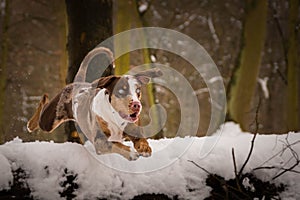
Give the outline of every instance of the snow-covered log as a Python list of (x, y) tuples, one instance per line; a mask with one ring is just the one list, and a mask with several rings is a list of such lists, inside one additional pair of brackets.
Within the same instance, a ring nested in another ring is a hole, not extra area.
[[(128, 161), (116, 154), (104, 155), (96, 155), (92, 146), (88, 141), (84, 146), (72, 143), (34, 142), (25, 143), (17, 138), (0, 146), (0, 200), (2, 195), (8, 194), (16, 184), (24, 188), (26, 194), (34, 199), (60, 199), (64, 197), (73, 197), (77, 199), (130, 199), (143, 194), (160, 194), (164, 197), (184, 199), (204, 199), (210, 195), (211, 188), (206, 183), (207, 173), (194, 165), (191, 161), (196, 163), (213, 174), (218, 174), (226, 179), (235, 178), (231, 152), (234, 147), (237, 168), (241, 167), (249, 151), (253, 135), (241, 131), (237, 124), (226, 123), (215, 136), (197, 138), (193, 137), (153, 140), (148, 140), (154, 152), (150, 158), (140, 158), (136, 161)], [(270, 180), (283, 168), (287, 168), (294, 164), (292, 152), (287, 148), (283, 151), (287, 144), (291, 145), (292, 151), (300, 155), (300, 133), (291, 133), (283, 135), (257, 135), (253, 153), (244, 171), (251, 172), (254, 168), (273, 165), (274, 169), (263, 169), (254, 171), (255, 175), (263, 180)], [(287, 189), (279, 195), (284, 199), (300, 199), (300, 175), (295, 172), (300, 170), (298, 165), (293, 171), (285, 173), (273, 181), (274, 184), (284, 183)], [(215, 144), (211, 152), (203, 148), (209, 144)], [(205, 157), (202, 152), (209, 152)], [(249, 184), (245, 179), (249, 188)]]

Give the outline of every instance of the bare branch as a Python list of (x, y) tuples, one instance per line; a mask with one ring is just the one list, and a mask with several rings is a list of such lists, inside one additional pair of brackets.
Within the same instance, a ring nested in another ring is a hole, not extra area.
[(194, 161), (188, 160), (188, 162), (190, 162), (194, 164), (196, 166), (201, 169), (208, 174), (213, 174), (211, 173), (207, 170), (196, 163)]
[(234, 148), (232, 148), (232, 154), (234, 169), (235, 177), (237, 186), (239, 191), (242, 192), (240, 185), (240, 178), (237, 172), (236, 160), (235, 157)]
[(283, 168), (282, 171), (272, 178), (272, 180), (273, 180), (279, 177), (285, 173), (288, 172), (292, 171), (295, 167), (299, 165), (300, 162), (298, 154), (291, 146), (288, 140), (288, 134), (287, 137), (285, 139), (287, 144), (287, 148), (292, 152), (290, 153), (294, 156), (285, 163), (288, 164), (292, 158), (294, 158), (296, 162), (290, 167), (286, 169)]
[[(274, 166), (265, 166), (261, 167), (258, 167), (253, 169), (253, 171), (257, 170), (268, 169), (276, 169), (283, 170), (287, 170), (287, 168), (278, 167)], [(292, 169), (289, 171), (295, 173), (300, 174), (300, 171), (294, 170)]]
[(272, 178), (272, 180), (274, 180), (279, 177), (285, 173), (290, 171), (296, 167), (299, 163), (299, 160), (297, 160), (297, 162), (289, 168), (288, 169), (284, 169), (283, 171)]
[(235, 156), (234, 152), (234, 148), (232, 148), (232, 155), (234, 167), (234, 171), (236, 178), (238, 176), (237, 169)]
[(248, 163), (253, 151), (254, 146), (254, 142), (256, 138), (259, 126), (258, 125), (258, 116), (259, 110), (261, 103), (261, 98), (259, 97), (258, 105), (257, 105), (255, 117), (256, 127), (254, 135), (251, 142), (251, 146), (247, 157), (240, 170), (238, 174), (239, 178), (243, 172), (244, 169), (247, 164)]
[[(269, 159), (266, 161), (259, 167), (254, 168), (253, 171), (257, 170), (266, 169), (278, 169), (278, 173), (271, 179), (273, 180), (279, 177), (287, 172), (292, 172), (298, 174), (300, 174), (300, 171), (294, 170), (295, 167), (299, 165), (300, 162), (298, 153), (292, 148), (292, 146), (300, 142), (300, 141), (296, 141), (292, 143), (290, 143), (288, 139), (289, 133), (285, 139), (285, 147), (280, 151), (274, 155)], [(263, 165), (274, 158), (279, 155), (282, 156), (283, 154), (287, 149), (291, 151), (290, 152), (292, 155), (292, 157), (288, 159), (282, 167), (272, 166), (261, 166)], [(295, 162), (292, 166), (288, 167), (284, 167), (289, 164), (292, 160), (295, 160)]]
[(280, 154), (281, 154), (288, 148), (290, 147), (288, 146), (292, 147), (292, 146), (297, 144), (300, 143), (300, 140), (296, 141), (288, 145), (281, 150), (279, 151), (268, 159), (269, 160), (264, 161), (260, 166), (260, 167), (267, 163), (274, 158)]
[(278, 30), (280, 38), (282, 42), (281, 42), (284, 54), (285, 63), (287, 63), (287, 47), (286, 42), (282, 28), (280, 23), (279, 20), (278, 16), (279, 16), (278, 12), (278, 8), (275, 6), (278, 4), (274, 3), (273, 3), (271, 7), (271, 9), (273, 13), (273, 15), (272, 15), (275, 22), (276, 27)]

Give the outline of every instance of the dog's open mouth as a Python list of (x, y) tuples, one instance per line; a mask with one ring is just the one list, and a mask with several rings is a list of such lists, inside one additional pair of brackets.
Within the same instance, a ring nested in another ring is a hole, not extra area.
[(120, 112), (119, 111), (119, 115), (124, 119), (131, 122), (136, 122), (137, 121), (139, 116), (139, 112), (135, 112), (131, 114), (128, 115), (124, 113)]

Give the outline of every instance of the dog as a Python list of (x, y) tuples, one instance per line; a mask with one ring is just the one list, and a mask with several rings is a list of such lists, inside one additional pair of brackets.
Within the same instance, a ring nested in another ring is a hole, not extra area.
[[(66, 86), (50, 101), (47, 94), (43, 95), (35, 112), (27, 124), (28, 131), (31, 132), (39, 128), (44, 131), (51, 132), (64, 122), (71, 120), (76, 122), (84, 134), (94, 145), (97, 154), (117, 153), (129, 160), (136, 160), (140, 156), (146, 157), (151, 156), (152, 150), (142, 132), (142, 128), (136, 125), (142, 109), (141, 98), (141, 87), (149, 82), (151, 78), (159, 77), (163, 73), (158, 69), (154, 68), (140, 72), (134, 75), (127, 75), (119, 76), (113, 75), (100, 78), (90, 83), (84, 82), (86, 69), (89, 62), (95, 54), (102, 53), (106, 53), (112, 60), (113, 56), (111, 51), (104, 47), (97, 47), (85, 57), (77, 74), (77, 81)], [(127, 138), (132, 141), (134, 145), (134, 149), (121, 143)]]

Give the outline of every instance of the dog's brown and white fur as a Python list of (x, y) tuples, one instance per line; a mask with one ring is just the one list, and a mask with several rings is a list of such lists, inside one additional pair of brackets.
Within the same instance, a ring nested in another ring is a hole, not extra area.
[[(42, 98), (33, 116), (29, 121), (27, 125), (29, 133), (39, 128), (48, 132), (52, 131), (62, 123), (69, 120), (76, 121), (81, 130), (94, 145), (98, 154), (113, 153), (117, 153), (123, 156), (129, 160), (134, 160), (141, 156), (150, 156), (152, 151), (147, 141), (143, 136), (141, 128), (134, 123), (138, 121), (142, 106), (140, 101), (141, 97), (141, 86), (148, 83), (151, 78), (157, 77), (162, 75), (161, 71), (157, 69), (151, 69), (132, 75), (114, 76), (114, 75), (97, 79), (93, 83), (77, 82), (68, 85), (58, 94), (50, 102), (46, 93)], [(98, 47), (88, 54), (83, 63), (92, 58), (95, 53), (103, 52), (112, 57), (112, 53), (107, 49), (102, 47)], [(123, 144), (122, 140), (127, 137), (134, 143), (135, 150)], [(84, 80), (84, 75), (86, 69), (78, 73), (80, 80)]]

